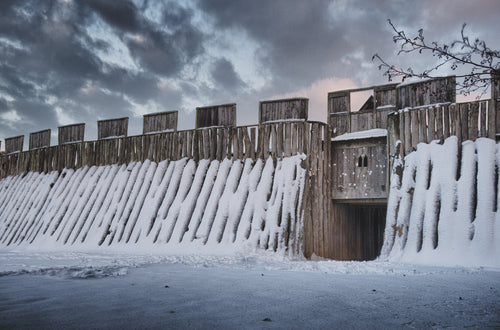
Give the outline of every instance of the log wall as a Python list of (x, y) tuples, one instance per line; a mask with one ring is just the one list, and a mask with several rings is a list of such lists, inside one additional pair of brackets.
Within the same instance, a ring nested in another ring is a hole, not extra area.
[(79, 124), (75, 124), (63, 126), (58, 127), (58, 144), (61, 145), (69, 143), (80, 142), (84, 141), (85, 126), (84, 122)]
[(391, 128), (388, 132), (388, 138), (389, 154), (394, 155), (395, 151), (396, 141), (401, 141), (400, 150), (401, 155), (403, 156), (415, 150), (418, 144), (422, 142), (429, 143), (434, 140), (440, 140), (441, 142), (449, 136), (457, 136), (459, 143), (466, 140), (475, 140), (480, 137), (487, 137), (493, 139), (496, 137), (496, 128), (494, 124), (499, 113), (499, 109), (494, 109), (493, 104), (491, 100), (478, 101), (454, 104), (445, 104), (441, 105), (401, 110), (389, 116), (389, 125)]
[(38, 132), (30, 133), (29, 142), (29, 148), (30, 150), (39, 148), (48, 147), (50, 146), (51, 132), (50, 128), (46, 130), (43, 130)]
[(118, 164), (149, 160), (155, 162), (160, 162), (167, 159), (174, 161), (186, 157), (198, 161), (202, 159), (221, 160), (228, 158), (239, 159), (267, 159), (271, 157), (275, 162), (289, 156), (304, 154), (302, 166), (306, 171), (304, 187), (298, 198), (303, 198), (301, 209), (296, 212), (301, 215), (301, 225), (304, 231), (293, 235), (300, 235), (300, 244), (293, 248), (309, 257), (313, 254), (325, 257), (330, 256), (334, 243), (331, 236), (330, 206), (331, 199), (330, 190), (330, 132), (327, 125), (318, 122), (292, 121), (285, 122), (237, 127), (218, 127), (96, 140), (55, 146), (0, 156), (0, 173), (2, 178), (28, 172), (50, 172), (55, 170), (74, 169), (86, 166)]
[(166, 112), (156, 113), (144, 115), (143, 120), (143, 134), (164, 132), (165, 131), (173, 131), (177, 130), (178, 118), (178, 111), (170, 111)]

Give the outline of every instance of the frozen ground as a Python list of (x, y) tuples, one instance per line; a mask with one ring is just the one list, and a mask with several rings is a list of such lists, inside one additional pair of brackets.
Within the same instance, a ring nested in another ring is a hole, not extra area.
[(64, 253), (58, 254), (2, 251), (0, 255), (0, 327), (5, 328), (250, 328), (390, 328), (500, 327), (500, 270), (480, 268), (446, 268), (375, 262), (291, 261), (268, 255), (242, 256), (177, 256)]

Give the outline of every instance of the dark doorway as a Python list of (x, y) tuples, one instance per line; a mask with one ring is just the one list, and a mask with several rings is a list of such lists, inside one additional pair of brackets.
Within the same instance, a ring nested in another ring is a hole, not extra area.
[(383, 243), (387, 206), (384, 204), (366, 204), (360, 203), (352, 204), (332, 202), (333, 245), (330, 257), (337, 260), (372, 260), (377, 258)]

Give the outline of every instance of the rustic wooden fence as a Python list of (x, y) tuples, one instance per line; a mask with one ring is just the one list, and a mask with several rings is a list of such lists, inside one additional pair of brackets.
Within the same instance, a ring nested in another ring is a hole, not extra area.
[(448, 136), (457, 136), (459, 143), (466, 140), (475, 140), (479, 137), (486, 137), (495, 139), (496, 135), (496, 120), (497, 112), (492, 105), (493, 104), (491, 100), (478, 101), (454, 104), (445, 104), (401, 110), (388, 116), (388, 140), (389, 154), (394, 156), (396, 145), (396, 141), (401, 141), (399, 152), (403, 156), (416, 149), (417, 145), (422, 142), (429, 143), (434, 140), (444, 141)]

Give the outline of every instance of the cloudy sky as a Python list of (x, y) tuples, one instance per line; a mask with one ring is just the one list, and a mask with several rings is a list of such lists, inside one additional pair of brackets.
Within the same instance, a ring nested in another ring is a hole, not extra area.
[(484, 39), (491, 48), (500, 49), (500, 0), (433, 1), (275, 0), (166, 1), (140, 0), (61, 0), (46, 1), (1, 0), (0, 5), (0, 139), (25, 134), (25, 144), (30, 133), (51, 127), (53, 136), (52, 143), (57, 143), (57, 126), (86, 122), (86, 140), (96, 139), (96, 120), (130, 116), (129, 135), (141, 134), (143, 114), (161, 111), (180, 110), (179, 129), (194, 128), (194, 109), (198, 106), (237, 102), (239, 125), (257, 123), (258, 101), (281, 97), (302, 96), (310, 98), (310, 119), (326, 121), (326, 98), (329, 91), (387, 83), (371, 57), (376, 52), (391, 62), (405, 66), (428, 65), (432, 59), (415, 56), (397, 57), (387, 19), (391, 19), (397, 26), (412, 33), (423, 27), (427, 39), (449, 41), (459, 37), (462, 23), (466, 22), (469, 35)]

